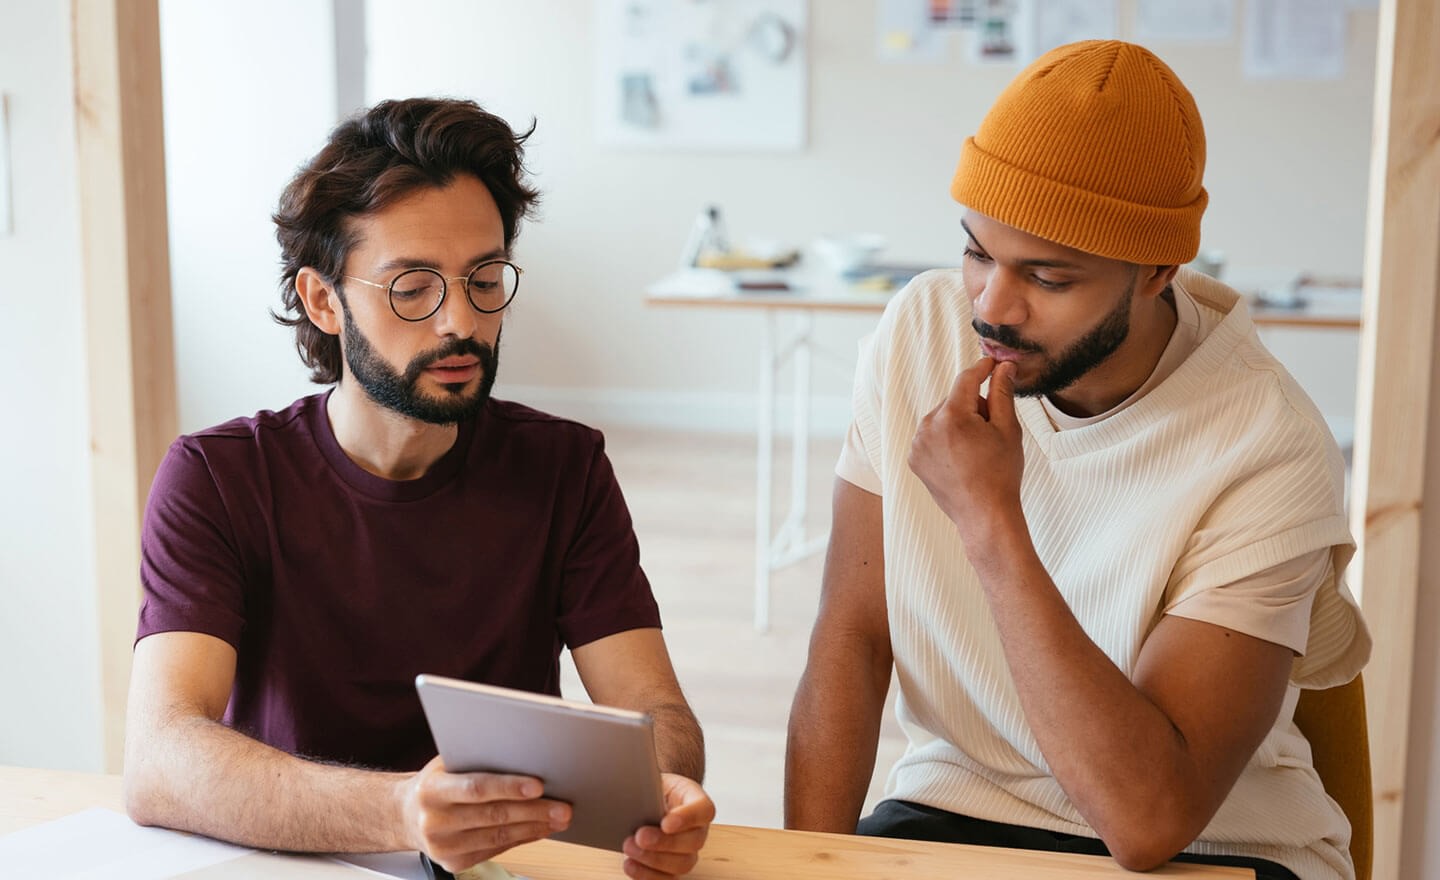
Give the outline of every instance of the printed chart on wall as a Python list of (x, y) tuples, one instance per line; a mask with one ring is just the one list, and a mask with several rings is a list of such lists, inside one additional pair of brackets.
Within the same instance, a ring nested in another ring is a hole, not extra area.
[(712, 150), (792, 151), (804, 148), (806, 112), (806, 0), (593, 0), (596, 40), (595, 117), (598, 142), (612, 146)]
[(974, 65), (1025, 65), (1049, 49), (1081, 39), (1108, 39), (1117, 36), (1117, 0), (880, 0), (877, 9), (877, 57), (886, 62), (931, 62), (943, 60), (950, 32), (961, 36), (965, 60)]

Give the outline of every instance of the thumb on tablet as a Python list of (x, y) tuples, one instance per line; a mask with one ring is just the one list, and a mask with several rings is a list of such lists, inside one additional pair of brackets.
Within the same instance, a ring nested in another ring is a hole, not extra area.
[(662, 775), (662, 782), (666, 812), (661, 822), (661, 832), (672, 834), (691, 828), (708, 826), (715, 817), (715, 805), (697, 782), (683, 776), (667, 773)]

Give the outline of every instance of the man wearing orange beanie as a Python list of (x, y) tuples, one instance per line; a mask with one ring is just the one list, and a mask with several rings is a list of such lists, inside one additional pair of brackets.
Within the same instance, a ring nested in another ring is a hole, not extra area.
[(863, 350), (854, 393), (854, 421), (839, 466), (821, 606), (791, 720), (786, 785), (787, 826), (837, 832), (855, 831), (873, 766), (880, 719), (893, 669), (900, 683), (897, 713), (910, 745), (889, 774), (885, 800), (858, 825), (860, 833), (1110, 855), (1127, 868), (1145, 870), (1172, 859), (1254, 867), (1261, 878), (1353, 878), (1348, 821), (1323, 790), (1293, 716), (1299, 689), (1331, 687), (1352, 679), (1367, 660), (1371, 641), (1341, 575), (1354, 549), (1345, 517), (1343, 461), (1317, 409), (1261, 343), (1237, 293), (1180, 265), (1195, 257), (1206, 200), (1204, 128), (1190, 93), (1163, 61), (1138, 45), (1092, 40), (1055, 49), (1019, 74), (964, 146), (951, 192), (963, 206), (964, 268), (924, 273), (897, 295)]

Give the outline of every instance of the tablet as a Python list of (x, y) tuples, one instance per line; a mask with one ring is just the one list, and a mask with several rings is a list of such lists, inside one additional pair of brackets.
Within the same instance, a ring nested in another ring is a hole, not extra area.
[(549, 835), (553, 839), (621, 852), (624, 840), (642, 825), (659, 825), (664, 809), (651, 718), (642, 713), (569, 701), (559, 698), (432, 675), (419, 675), (416, 686), (434, 741), (448, 771), (505, 773), (534, 776), (544, 781), (544, 797), (572, 804), (572, 822), (566, 830)]

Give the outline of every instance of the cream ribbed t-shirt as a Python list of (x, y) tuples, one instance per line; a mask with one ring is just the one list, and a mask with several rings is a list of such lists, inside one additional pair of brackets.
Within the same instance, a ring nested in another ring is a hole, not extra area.
[[(1187, 356), (1165, 366), (1135, 395), (1101, 418), (1059, 427), (1040, 399), (1016, 400), (1024, 437), (1023, 509), (1039, 557), (1088, 636), (1130, 677), (1146, 637), (1164, 613), (1204, 620), (1291, 647), (1298, 654), (1281, 714), (1218, 812), (1188, 852), (1256, 856), (1285, 865), (1307, 880), (1350, 877), (1349, 824), (1314, 772), (1308, 744), (1291, 721), (1300, 687), (1329, 687), (1352, 679), (1368, 657), (1371, 642), (1354, 602), (1340, 577), (1354, 550), (1344, 511), (1343, 462), (1319, 412), (1280, 364), (1262, 347), (1240, 296), (1211, 278), (1182, 269), (1174, 283), (1180, 339), (1169, 347)], [(926, 272), (897, 294), (862, 350), (853, 396), (855, 443), (837, 469), (842, 477), (883, 497), (886, 588), (892, 647), (901, 690), (896, 709), (909, 746), (890, 773), (886, 795), (992, 821), (1096, 837), (1054, 779), (1026, 723), (982, 589), (951, 524), (906, 463), (918, 421), (946, 396), (957, 372), (982, 357), (959, 271)]]

